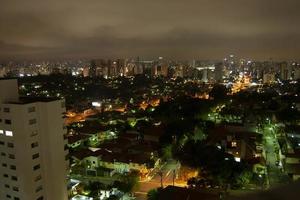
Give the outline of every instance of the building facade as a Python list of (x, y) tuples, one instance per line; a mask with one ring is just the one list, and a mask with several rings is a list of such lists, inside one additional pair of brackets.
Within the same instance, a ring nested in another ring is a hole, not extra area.
[(65, 147), (67, 142), (64, 138), (64, 131), (62, 113), (65, 112), (64, 100), (48, 99), (19, 98), (17, 80), (0, 80), (0, 157), (0, 200), (67, 200), (67, 189), (66, 178), (68, 166), (67, 156), (68, 152)]

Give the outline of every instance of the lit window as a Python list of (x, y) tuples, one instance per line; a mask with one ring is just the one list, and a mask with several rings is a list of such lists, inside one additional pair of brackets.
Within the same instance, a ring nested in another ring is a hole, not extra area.
[(13, 132), (11, 131), (5, 131), (5, 135), (7, 136), (11, 136), (9, 137), (13, 136)]
[(2, 130), (0, 130), (0, 134), (4, 134), (4, 131)]
[(238, 142), (234, 141), (231, 143), (232, 147), (237, 147), (237, 143)]

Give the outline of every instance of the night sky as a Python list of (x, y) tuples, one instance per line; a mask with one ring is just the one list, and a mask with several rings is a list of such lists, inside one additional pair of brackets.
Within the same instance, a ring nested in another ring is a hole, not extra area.
[(17, 0), (0, 0), (0, 58), (90, 58), (97, 57), (101, 58), (132, 57), (139, 56), (143, 58), (154, 58), (160, 56), (181, 59), (221, 59), (228, 54), (232, 53), (242, 57), (260, 60), (300, 58), (300, 0), (294, 0), (148, 0)]

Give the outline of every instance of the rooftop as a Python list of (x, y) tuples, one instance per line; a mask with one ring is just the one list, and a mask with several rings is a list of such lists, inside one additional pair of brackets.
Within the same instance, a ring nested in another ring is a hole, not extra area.
[(19, 101), (10, 101), (5, 103), (12, 104), (21, 104), (19, 105), (25, 104), (29, 104), (37, 102), (46, 102), (44, 103), (55, 101), (60, 100), (62, 99), (51, 97), (21, 97), (20, 96)]
[(78, 141), (83, 140), (84, 140), (90, 137), (89, 135), (79, 134), (75, 134), (77, 135), (69, 135), (67, 136), (68, 142), (68, 144), (72, 144)]

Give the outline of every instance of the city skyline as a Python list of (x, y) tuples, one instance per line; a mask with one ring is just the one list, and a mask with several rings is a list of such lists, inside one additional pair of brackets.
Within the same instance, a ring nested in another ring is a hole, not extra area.
[(300, 0), (151, 0), (25, 0), (0, 1), (0, 200), (199, 200), (266, 199), (270, 196), (279, 199), (299, 199), (300, 194), (294, 189), (300, 185), (300, 22)]
[(92, 0), (88, 3), (83, 1), (46, 1), (42, 3), (32, 0), (24, 2), (13, 1), (1, 2), (0, 15), (1, 26), (0, 35), (0, 59), (56, 59), (130, 57), (140, 56), (147, 59), (152, 59), (159, 56), (182, 59), (219, 59), (230, 53), (257, 60), (284, 60), (299, 59), (300, 28), (297, 26), (300, 16), (297, 10), (299, 4), (296, 0), (280, 1), (250, 1), (244, 2), (233, 0), (224, 2), (210, 1), (205, 0), (184, 2), (180, 1), (166, 1), (162, 3), (158, 1), (119, 1), (109, 2), (100, 0), (96, 1)]

